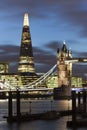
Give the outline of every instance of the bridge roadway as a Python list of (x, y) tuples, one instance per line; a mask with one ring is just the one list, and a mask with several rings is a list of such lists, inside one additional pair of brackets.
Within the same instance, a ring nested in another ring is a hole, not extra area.
[(26, 89), (22, 89), (18, 88), (20, 89), (15, 89), (3, 90), (5, 89), (1, 90), (0, 91), (1, 92), (7, 92), (11, 91), (12, 92), (16, 92), (17, 90), (21, 92), (32, 91), (44, 91), (53, 90), (53, 88), (34, 88)]
[(0, 99), (8, 99), (9, 97), (10, 91), (12, 94), (12, 98), (18, 98), (16, 97), (18, 92), (19, 92), (20, 98), (42, 98), (40, 97), (44, 98), (42, 97), (48, 97), (53, 95), (53, 88), (37, 88), (35, 89), (17, 89), (11, 90), (13, 89), (5, 90), (0, 90)]
[(65, 60), (66, 63), (70, 63), (68, 62), (72, 63), (76, 63), (83, 62), (87, 62), (87, 58), (67, 58), (69, 59)]
[[(33, 88), (31, 89), (17, 89), (11, 90), (13, 89), (5, 90), (0, 90), (0, 99), (8, 99), (9, 98), (9, 94), (11, 91), (12, 95), (12, 98), (16, 98), (17, 94), (18, 91), (20, 95), (20, 98), (35, 98), (46, 97), (53, 96), (53, 88)], [(78, 88), (74, 87), (76, 88), (71, 88), (71, 91), (81, 92), (85, 90), (86, 91), (87, 91), (87, 87), (83, 88), (79, 87), (81, 88)]]

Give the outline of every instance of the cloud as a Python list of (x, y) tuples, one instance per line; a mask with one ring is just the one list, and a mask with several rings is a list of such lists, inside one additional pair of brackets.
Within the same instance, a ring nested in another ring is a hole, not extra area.
[(73, 56), (79, 58), (87, 58), (87, 52), (83, 52), (73, 51)]
[[(33, 51), (35, 64), (36, 73), (40, 73), (42, 72), (44, 73), (50, 70), (57, 62), (56, 48), (59, 47), (61, 50), (62, 43), (61, 45), (61, 41), (57, 44), (56, 40), (54, 43), (52, 40), (52, 42), (45, 44), (45, 46), (43, 48), (33, 47)], [(19, 56), (20, 47), (19, 46), (11, 45), (1, 45), (0, 48), (0, 62), (8, 62), (10, 65), (10, 69), (8, 70), (12, 73), (16, 72), (14, 73), (18, 72), (17, 71)], [(81, 63), (83, 64), (79, 63), (81, 64), (73, 64), (73, 75), (76, 76), (81, 76), (85, 77), (85, 75), (83, 75), (87, 72), (84, 70), (87, 70), (87, 65), (84, 63), (85, 64)], [(73, 50), (75, 54), (76, 57), (87, 57), (87, 53), (85, 52), (78, 52), (77, 50), (77, 52)]]
[[(44, 47), (40, 48), (36, 47), (33, 47), (33, 51), (35, 64), (36, 71), (37, 73), (40, 72), (46, 72), (50, 69), (53, 68), (51, 67), (57, 63), (57, 48), (61, 49), (61, 48), (63, 44), (61, 41), (53, 41), (55, 42), (51, 41), (53, 42), (46, 43)], [(19, 46), (11, 45), (1, 45), (0, 48), (0, 61), (3, 62), (9, 62), (10, 66), (10, 72), (17, 72), (18, 63), (19, 57), (20, 48)], [(72, 51), (74, 55), (73, 57), (87, 57), (87, 53), (85, 52), (81, 52), (72, 50)], [(77, 67), (78, 69), (78, 66)]]
[(54, 55), (55, 51), (53, 51), (51, 52), (49, 48), (42, 48), (44, 49), (39, 48), (35, 47), (37, 48), (34, 48), (34, 56), (36, 67), (36, 71), (39, 72), (46, 72), (54, 66), (57, 62), (57, 58), (55, 54)]
[(56, 52), (58, 48), (61, 48), (63, 44), (63, 42), (59, 41), (52, 41), (50, 42), (45, 44), (45, 47), (52, 51), (55, 51)]
[[(33, 47), (34, 58), (35, 62), (36, 65), (35, 65), (37, 72), (39, 69), (39, 73), (41, 70), (41, 72), (45, 72), (49, 70), (56, 62), (56, 56), (49, 51), (37, 47)], [(20, 48), (19, 46), (11, 45), (1, 45), (0, 48), (0, 62), (8, 62), (10, 65), (10, 72), (17, 72), (18, 63), (19, 57)]]
[[(0, 61), (9, 61), (10, 60), (11, 62), (15, 60), (17, 60), (18, 52), (19, 52), (19, 47), (14, 45), (0, 45), (0, 49), (1, 51), (0, 51)], [(15, 56), (15, 57), (14, 56)], [(14, 57), (14, 58), (13, 57)]]

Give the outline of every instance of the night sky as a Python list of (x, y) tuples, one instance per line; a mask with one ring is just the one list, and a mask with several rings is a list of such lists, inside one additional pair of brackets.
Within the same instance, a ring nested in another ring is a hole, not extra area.
[[(23, 24), (24, 13), (28, 12), (29, 16), (30, 28), (32, 42), (34, 57), (35, 62), (36, 72), (47, 72), (57, 61), (56, 52), (58, 47), (60, 48), (62, 45), (64, 40), (66, 41), (67, 49), (71, 48), (73, 53), (73, 57), (87, 57), (87, 0), (19, 0), (4, 0), (0, 2), (0, 62), (1, 62), (5, 61), (10, 63), (10, 72), (17, 72), (17, 64), (18, 60), (21, 41), (21, 39)], [(86, 65), (87, 66), (86, 62), (85, 64), (79, 63), (81, 64), (77, 64), (73, 65), (74, 71), (77, 72), (77, 75), (82, 75), (82, 72), (86, 77), (87, 69)]]

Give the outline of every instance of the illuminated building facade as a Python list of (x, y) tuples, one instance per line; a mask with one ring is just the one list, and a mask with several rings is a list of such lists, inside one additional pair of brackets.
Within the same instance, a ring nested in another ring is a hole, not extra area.
[(9, 64), (4, 62), (0, 62), (0, 73), (8, 73), (9, 69), (8, 71), (9, 67)]
[(23, 73), (27, 72), (31, 73), (35, 73), (34, 60), (32, 47), (31, 38), (29, 24), (28, 15), (26, 12), (24, 15), (24, 21), (22, 33), (21, 45), (20, 50), (20, 54), (19, 61), (18, 72), (20, 73), (22, 73), (25, 72)]
[(47, 78), (46, 83), (47, 87), (50, 88), (54, 88), (58, 87), (58, 79), (57, 72), (55, 75), (51, 75)]
[[(18, 75), (14, 73), (4, 73), (0, 75), (0, 88), (3, 87), (4, 89), (4, 87), (8, 89), (13, 89), (19, 86), (22, 86), (21, 77)], [(2, 84), (1, 85), (1, 83), (2, 83)]]
[(82, 87), (83, 83), (82, 78), (80, 77), (72, 77), (71, 80), (71, 86), (74, 87)]

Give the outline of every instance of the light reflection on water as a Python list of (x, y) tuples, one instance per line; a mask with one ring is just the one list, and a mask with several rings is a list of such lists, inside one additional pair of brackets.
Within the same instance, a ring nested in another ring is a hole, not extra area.
[[(4, 118), (3, 120), (3, 116), (6, 116), (8, 113), (7, 106), (8, 108), (8, 101), (6, 100), (2, 100), (4, 101), (0, 101), (0, 130), (72, 130), (66, 127), (66, 125), (67, 119), (68, 121), (70, 117), (66, 116), (67, 117), (62, 117), (56, 120), (37, 120), (28, 122), (24, 122), (19, 124), (15, 123), (11, 124), (8, 124)], [(30, 104), (31, 106), (31, 113), (44, 112), (42, 111), (53, 110), (66, 110), (71, 109), (72, 105), (71, 107), (71, 100), (44, 100), (46, 99), (42, 100), (23, 100), (25, 99), (21, 100), (21, 108), (22, 106), (21, 112), (30, 112)], [(15, 111), (12, 113), (16, 113), (16, 103), (14, 99), (13, 103), (13, 107), (14, 107), (13, 111)], [(77, 129), (80, 130), (86, 130), (85, 128)]]

